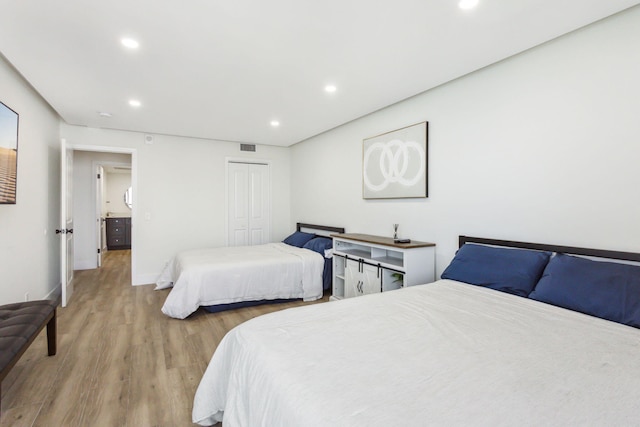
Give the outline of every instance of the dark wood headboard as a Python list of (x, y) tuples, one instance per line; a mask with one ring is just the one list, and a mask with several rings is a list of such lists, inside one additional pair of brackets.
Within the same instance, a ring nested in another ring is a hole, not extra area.
[(311, 229), (325, 231), (333, 233), (339, 233), (341, 234), (345, 232), (345, 229), (342, 227), (336, 227), (320, 225), (311, 224), (303, 223), (297, 223), (296, 226), (296, 230), (300, 232), (302, 228), (309, 229)]
[(624, 252), (585, 248), (553, 245), (534, 243), (493, 239), (465, 236), (460, 235), (459, 238), (459, 248), (466, 243), (473, 243), (497, 246), (536, 250), (555, 252), (578, 255), (613, 259), (640, 262), (640, 253)]

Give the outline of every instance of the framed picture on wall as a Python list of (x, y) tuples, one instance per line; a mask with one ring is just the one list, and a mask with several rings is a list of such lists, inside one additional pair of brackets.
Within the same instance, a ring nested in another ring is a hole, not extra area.
[(366, 139), (363, 142), (363, 199), (416, 198), (426, 198), (428, 194), (428, 165), (427, 161), (428, 145), (428, 122), (423, 122)]
[(0, 204), (16, 204), (17, 159), (18, 139), (18, 114), (0, 101)]

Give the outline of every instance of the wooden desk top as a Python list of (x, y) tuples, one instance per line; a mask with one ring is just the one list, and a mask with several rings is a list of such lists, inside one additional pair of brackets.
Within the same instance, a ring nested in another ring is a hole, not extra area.
[(389, 246), (406, 249), (412, 248), (427, 247), (435, 246), (435, 243), (417, 241), (413, 240), (409, 243), (395, 243), (393, 238), (387, 237), (364, 234), (352, 233), (346, 233), (342, 234), (330, 234), (331, 237), (347, 239), (357, 241), (374, 244)]

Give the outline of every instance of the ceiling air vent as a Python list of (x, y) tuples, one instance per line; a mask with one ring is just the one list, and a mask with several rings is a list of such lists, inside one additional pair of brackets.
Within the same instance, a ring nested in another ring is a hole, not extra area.
[(256, 150), (256, 146), (253, 144), (241, 144), (240, 146), (240, 150), (243, 151), (255, 152)]

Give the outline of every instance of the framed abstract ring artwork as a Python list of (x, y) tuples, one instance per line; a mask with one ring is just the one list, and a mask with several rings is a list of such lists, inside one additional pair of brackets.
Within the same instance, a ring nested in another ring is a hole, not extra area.
[(428, 121), (416, 124), (363, 140), (363, 199), (414, 198), (426, 198), (428, 194)]
[(0, 204), (16, 204), (17, 159), (18, 139), (18, 114), (0, 101)]

